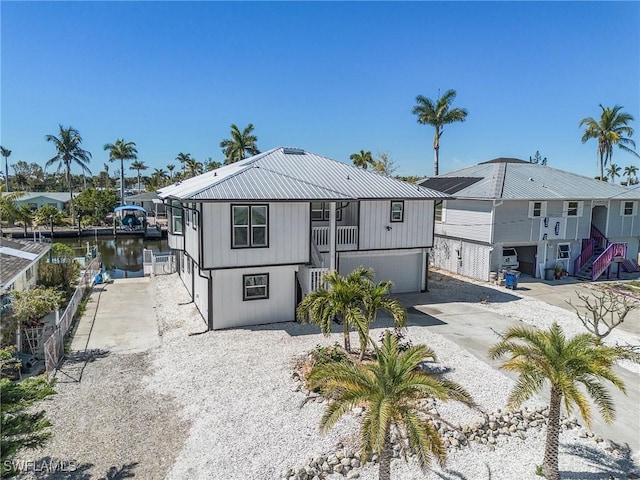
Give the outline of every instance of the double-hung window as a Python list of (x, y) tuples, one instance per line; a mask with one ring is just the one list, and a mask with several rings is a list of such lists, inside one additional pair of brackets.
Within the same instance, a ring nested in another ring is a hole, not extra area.
[(183, 211), (181, 203), (177, 201), (173, 201), (171, 207), (172, 229), (171, 233), (176, 234), (183, 234)]
[(528, 214), (529, 218), (538, 218), (547, 216), (547, 201), (530, 201), (529, 204), (529, 212)]
[(581, 217), (583, 214), (583, 209), (584, 201), (565, 201), (563, 204), (563, 216), (568, 217)]
[(636, 214), (637, 210), (637, 202), (633, 201), (623, 201), (621, 207), (621, 215), (624, 216), (632, 216)]
[(232, 205), (232, 248), (263, 247), (268, 247), (268, 205)]
[[(313, 221), (325, 221), (329, 220), (330, 210), (330, 202), (312, 202), (311, 207), (311, 217)], [(336, 221), (342, 221), (342, 208), (336, 208)]]
[(404, 216), (404, 201), (391, 201), (391, 205), (390, 220), (392, 222), (403, 222)]
[(269, 296), (269, 289), (268, 285), (269, 281), (269, 274), (267, 273), (261, 274), (243, 275), (243, 301), (252, 300), (267, 299)]

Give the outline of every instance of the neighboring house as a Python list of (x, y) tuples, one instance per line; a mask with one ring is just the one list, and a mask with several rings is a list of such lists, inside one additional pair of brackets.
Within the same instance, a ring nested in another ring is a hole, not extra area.
[(386, 177), (299, 149), (278, 148), (161, 189), (158, 194), (169, 204), (169, 247), (179, 251), (179, 272), (196, 305), (211, 329), (215, 329), (295, 320), (295, 308), (306, 293), (317, 288), (322, 274), (335, 268), (344, 276), (360, 265), (374, 269), (377, 280), (393, 280), (395, 292), (417, 292), (426, 289), (427, 249), (432, 247), (434, 200), (447, 196), (425, 188)]
[[(31, 289), (36, 285), (38, 277), (38, 261), (47, 254), (51, 247), (50, 243), (43, 243), (0, 237), (0, 295), (4, 296), (12, 291), (22, 291)], [(3, 305), (7, 302), (3, 301)]]
[(147, 213), (156, 216), (166, 216), (166, 209), (164, 204), (156, 192), (144, 192), (139, 194), (126, 196), (125, 199), (125, 203), (141, 206), (145, 209)]
[[(61, 211), (62, 211), (71, 198), (69, 192), (23, 192), (24, 194), (15, 200), (16, 205), (19, 207), (23, 205), (28, 205), (35, 210), (45, 205), (49, 205), (54, 207)], [(8, 195), (8, 192), (4, 192), (3, 195)]]
[(422, 186), (449, 194), (455, 198), (437, 202), (435, 218), (435, 237), (431, 260), (436, 267), (481, 280), (489, 280), (490, 272), (517, 265), (520, 271), (536, 277), (545, 277), (545, 270), (558, 266), (566, 270), (569, 274), (591, 279), (623, 269), (633, 270), (637, 264), (640, 235), (640, 218), (638, 214), (640, 197), (640, 190), (627, 188), (549, 167), (509, 158), (500, 158), (421, 181)]

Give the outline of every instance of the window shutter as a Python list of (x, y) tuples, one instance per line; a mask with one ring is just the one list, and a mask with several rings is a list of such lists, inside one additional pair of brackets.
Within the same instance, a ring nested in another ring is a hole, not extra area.
[(533, 215), (535, 202), (531, 201), (529, 202), (528, 217), (529, 218), (533, 218)]

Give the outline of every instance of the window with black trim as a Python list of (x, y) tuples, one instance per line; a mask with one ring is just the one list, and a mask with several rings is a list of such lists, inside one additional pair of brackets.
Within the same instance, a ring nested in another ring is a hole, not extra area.
[(173, 201), (171, 205), (172, 229), (171, 233), (178, 234), (183, 234), (183, 211), (181, 203), (177, 201)]
[(622, 203), (622, 207), (621, 214), (624, 216), (633, 216), (635, 213), (635, 203), (637, 202), (631, 201), (625, 201)]
[(390, 222), (403, 222), (404, 214), (404, 201), (391, 201), (391, 207)]
[[(312, 202), (311, 207), (311, 215), (312, 221), (325, 221), (329, 220), (330, 216), (330, 202)], [(342, 221), (342, 209), (337, 207), (336, 210), (336, 221)]]
[(443, 201), (436, 201), (435, 203), (435, 207), (434, 220), (437, 222), (442, 222), (443, 206)]
[(570, 259), (570, 244), (566, 243), (562, 243), (557, 245), (557, 259), (559, 260)]
[(232, 248), (264, 247), (268, 246), (268, 205), (232, 205)]
[(265, 299), (269, 299), (269, 276), (268, 272), (263, 274), (259, 274), (243, 275), (243, 301)]
[(197, 205), (198, 204), (194, 203), (192, 205), (193, 209), (192, 224), (192, 228), (197, 231), (198, 225), (198, 217), (200, 213), (201, 212), (197, 209)]

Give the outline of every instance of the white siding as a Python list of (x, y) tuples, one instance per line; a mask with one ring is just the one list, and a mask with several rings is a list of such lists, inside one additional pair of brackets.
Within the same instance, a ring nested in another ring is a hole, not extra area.
[(422, 250), (412, 250), (408, 251), (386, 252), (341, 253), (339, 260), (339, 274), (347, 275), (360, 265), (375, 270), (375, 282), (390, 280), (394, 283), (391, 293), (419, 292), (422, 288), (423, 272), (425, 268)]
[[(198, 249), (199, 243), (199, 232), (197, 224), (197, 214), (186, 208), (184, 210), (183, 223), (184, 249), (196, 262), (200, 261)], [(193, 204), (187, 204), (188, 206)]]
[(437, 237), (436, 236), (433, 249), (431, 250), (430, 259), (433, 265), (438, 268), (458, 274), (481, 280), (488, 281), (489, 277), (491, 261), (491, 247), (458, 239), (453, 239)]
[[(193, 300), (196, 307), (200, 312), (205, 322), (207, 322), (208, 316), (208, 304), (209, 286), (207, 278), (202, 278), (198, 272), (198, 268), (196, 265), (193, 279), (194, 283), (194, 289)], [(206, 277), (208, 272), (205, 272), (201, 274)]]
[(231, 203), (204, 203), (202, 218), (204, 246), (203, 253), (203, 268), (237, 267), (270, 264), (308, 263), (309, 259), (310, 245), (310, 208), (308, 203), (270, 203), (268, 213), (268, 248), (231, 248)]
[[(640, 217), (638, 213), (638, 201), (635, 201), (636, 205), (634, 209), (634, 215), (628, 216), (622, 215), (623, 201), (615, 201), (611, 200), (609, 208), (611, 209), (609, 216), (609, 225), (606, 233), (609, 238), (640, 237)], [(634, 200), (626, 200), (632, 202)]]
[(491, 242), (492, 201), (466, 200), (446, 200), (443, 205), (443, 222), (437, 224), (436, 233), (443, 235), (485, 242)]
[(184, 237), (181, 235), (176, 235), (169, 233), (168, 236), (168, 247), (174, 250), (183, 250), (184, 248)]
[[(295, 297), (296, 289), (295, 280), (296, 266), (285, 266), (283, 267), (263, 267), (247, 269), (240, 269), (220, 270), (212, 272), (213, 304), (213, 329), (219, 329), (291, 321), (295, 321)], [(250, 274), (269, 273), (269, 299), (243, 301), (243, 275)]]
[(433, 220), (434, 204), (433, 200), (425, 201), (404, 200), (404, 217), (403, 222), (390, 222), (390, 215), (391, 201), (360, 201), (360, 223), (359, 244), (361, 250), (431, 247), (433, 232)]

